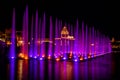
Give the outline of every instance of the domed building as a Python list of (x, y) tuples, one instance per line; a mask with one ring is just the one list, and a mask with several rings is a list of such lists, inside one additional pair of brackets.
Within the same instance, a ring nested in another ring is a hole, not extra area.
[[(69, 35), (69, 32), (66, 26), (64, 26), (61, 31), (61, 37), (59, 38), (55, 38), (55, 43), (56, 41), (55, 45), (56, 44), (55, 46), (57, 46), (57, 51), (55, 49), (56, 53), (58, 52), (59, 53), (64, 55), (71, 52), (72, 50), (73, 45), (74, 37)], [(59, 49), (58, 47), (59, 45)]]

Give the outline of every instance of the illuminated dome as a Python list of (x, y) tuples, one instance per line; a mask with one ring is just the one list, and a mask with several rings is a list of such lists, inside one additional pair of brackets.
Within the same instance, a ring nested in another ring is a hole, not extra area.
[(68, 36), (69, 33), (67, 29), (68, 28), (64, 26), (61, 32), (61, 34), (67, 34)]

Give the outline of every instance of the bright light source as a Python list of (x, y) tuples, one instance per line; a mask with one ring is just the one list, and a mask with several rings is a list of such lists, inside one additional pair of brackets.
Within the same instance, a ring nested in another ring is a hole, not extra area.
[(42, 53), (42, 57), (45, 57), (44, 53), (43, 55)]
[(48, 59), (51, 59), (51, 56), (48, 56)]
[(54, 57), (57, 58), (57, 56)]
[(8, 40), (6, 44), (8, 45), (10, 45), (13, 44), (9, 41)]
[(29, 56), (32, 57), (32, 55)]
[(85, 59), (87, 59), (86, 55), (84, 58)]
[(38, 57), (34, 56), (35, 59)]
[(88, 57), (89, 58), (91, 58), (90, 54)]
[(43, 58), (40, 58), (40, 60), (43, 60)]
[(81, 57), (80, 60), (83, 60), (83, 57)]
[(61, 59), (57, 58), (56, 61), (59, 61)]
[(10, 57), (13, 59), (14, 59), (14, 57)]
[(28, 57), (25, 57), (25, 59), (28, 59)]
[(93, 42), (91, 45), (92, 46), (94, 46)]
[(62, 58), (65, 60), (66, 60), (66, 57)]
[(79, 60), (76, 59), (73, 61), (77, 62)]
[(93, 58), (94, 56), (95, 55), (90, 56)]
[(24, 58), (24, 54), (22, 52), (21, 54), (20, 52), (19, 57)]

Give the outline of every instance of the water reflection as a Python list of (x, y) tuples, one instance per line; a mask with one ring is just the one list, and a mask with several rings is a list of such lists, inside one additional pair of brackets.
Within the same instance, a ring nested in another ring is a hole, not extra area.
[(100, 80), (107, 79), (105, 80), (111, 79), (113, 68), (112, 69), (112, 65), (111, 56), (110, 58), (107, 54), (106, 56), (96, 58), (96, 59), (91, 60), (83, 62), (77, 62), (61, 61), (57, 62), (51, 61), (47, 61), (31, 60), (10, 60), (9, 65), (8, 71), (9, 73), (9, 78), (7, 79), (12, 80), (17, 80), (15, 79), (20, 80), (89, 80), (87, 79), (94, 80)]
[(22, 76), (23, 72), (22, 74), (23, 66), (23, 60), (19, 60), (18, 63), (18, 78), (16, 79), (22, 80)]
[(47, 62), (49, 63), (48, 66), (48, 79), (51, 80), (52, 80), (52, 62), (51, 61)]
[(27, 79), (32, 80), (33, 78), (33, 70), (34, 72), (33, 68), (34, 64), (33, 66), (34, 61), (33, 60), (29, 60), (28, 64), (29, 63), (28, 65), (31, 67), (28, 67), (28, 74), (29, 78)]
[(55, 75), (55, 80), (60, 80), (60, 63), (58, 62), (56, 62), (54, 73), (56, 76)]
[(37, 60), (34, 60), (33, 65), (33, 75), (30, 76), (33, 76), (35, 80), (37, 80), (38, 75), (37, 71), (38, 73), (37, 69), (38, 71), (38, 65)]
[(39, 70), (40, 74), (39, 72), (40, 80), (44, 80), (44, 75), (45, 71), (44, 73), (45, 68), (45, 66), (44, 68), (45, 62), (43, 61), (39, 61), (39, 67), (40, 69)]
[(11, 61), (10, 59), (9, 71), (10, 69), (9, 78), (11, 80), (15, 80), (15, 60), (13, 58)]
[(28, 61), (26, 60), (18, 60), (17, 69), (17, 80), (28, 80)]
[[(72, 80), (72, 72), (73, 66), (71, 65), (74, 65), (70, 62), (66, 62), (66, 70), (67, 80)], [(76, 74), (76, 73), (75, 72), (75, 74)], [(74, 78), (74, 80), (75, 80), (75, 79)]]

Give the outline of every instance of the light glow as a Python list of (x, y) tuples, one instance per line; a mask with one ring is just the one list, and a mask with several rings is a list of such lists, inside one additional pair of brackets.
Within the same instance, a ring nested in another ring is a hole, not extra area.
[(27, 55), (25, 58), (26, 59), (28, 59)]
[(45, 56), (43, 53), (42, 57), (44, 58)]
[(10, 57), (13, 59), (14, 59), (14, 57)]
[(40, 60), (43, 60), (43, 58), (40, 58)]
[(56, 61), (59, 61), (61, 59), (57, 58)]
[(48, 59), (51, 59), (51, 56), (48, 56)]
[(66, 57), (62, 58), (65, 60), (66, 60)]
[(77, 62), (79, 60), (76, 59), (73, 61)]
[(83, 59), (83, 57), (80, 57), (81, 62)]
[(38, 56), (34, 56), (35, 60), (37, 57)]

